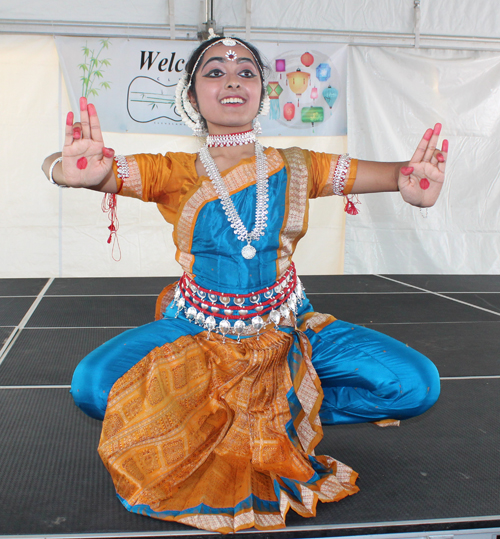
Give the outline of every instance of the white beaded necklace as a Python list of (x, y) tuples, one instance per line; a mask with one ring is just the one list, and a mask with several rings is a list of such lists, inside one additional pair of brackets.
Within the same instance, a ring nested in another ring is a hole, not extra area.
[(256, 188), (257, 192), (256, 200), (255, 221), (254, 229), (250, 232), (248, 232), (239, 215), (234, 205), (216, 164), (211, 155), (206, 144), (199, 150), (200, 159), (217, 193), (230, 224), (239, 240), (248, 242), (242, 249), (241, 253), (244, 258), (251, 259), (255, 256), (256, 251), (255, 247), (251, 245), (251, 241), (257, 241), (264, 235), (264, 231), (267, 225), (268, 203), (268, 169), (267, 158), (259, 141), (255, 141), (256, 168), (257, 174)]
[(226, 134), (218, 135), (213, 135), (209, 134), (206, 139), (207, 147), (226, 147), (250, 144), (256, 142), (256, 137), (255, 130), (253, 129), (245, 132), (239, 133)]

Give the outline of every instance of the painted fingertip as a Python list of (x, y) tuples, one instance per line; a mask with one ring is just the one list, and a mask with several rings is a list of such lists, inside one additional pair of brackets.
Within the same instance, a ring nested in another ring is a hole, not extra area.
[(89, 113), (90, 116), (94, 116), (97, 115), (96, 110), (94, 105), (89, 103), (87, 107), (87, 109)]
[(419, 183), (420, 187), (422, 190), (426, 190), (430, 187), (430, 183), (428, 179), (426, 178), (422, 178)]
[(436, 123), (434, 129), (434, 134), (439, 135), (442, 129), (442, 124), (438, 123)]
[(401, 173), (406, 176), (410, 175), (413, 172), (414, 168), (415, 167), (401, 167)]
[(73, 133), (73, 138), (76, 139), (80, 139), (81, 137), (81, 131), (77, 129), (75, 129)]
[(444, 152), (448, 152), (448, 148), (449, 144), (448, 140), (444, 139), (446, 140), (443, 140), (442, 147), (442, 151)]
[(81, 111), (85, 111), (87, 108), (87, 100), (85, 97), (81, 97), (79, 101)]
[(439, 163), (440, 162), (444, 162), (445, 160), (445, 159), (443, 155), (439, 153), (439, 154), (436, 155), (436, 157)]
[(110, 148), (103, 147), (102, 152), (105, 158), (112, 158), (114, 155), (114, 150)]
[(71, 126), (73, 123), (74, 117), (73, 112), (69, 112), (67, 115), (66, 121), (66, 125), (69, 126)]
[(428, 129), (427, 129), (423, 137), (425, 139), (423, 140), (429, 141), (431, 138), (434, 132), (434, 130), (430, 128)]

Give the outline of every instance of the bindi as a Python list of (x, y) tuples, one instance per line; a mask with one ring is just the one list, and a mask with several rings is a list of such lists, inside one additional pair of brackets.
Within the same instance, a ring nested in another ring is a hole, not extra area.
[(77, 168), (81, 170), (82, 170), (86, 169), (88, 162), (86, 158), (85, 157), (81, 157), (77, 162)]

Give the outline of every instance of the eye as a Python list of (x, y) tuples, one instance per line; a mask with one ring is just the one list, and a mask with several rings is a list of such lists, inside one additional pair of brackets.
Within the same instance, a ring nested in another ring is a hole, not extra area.
[(202, 76), (212, 78), (217, 78), (224, 75), (225, 74), (222, 70), (218, 68), (214, 68), (204, 75)]
[(257, 76), (252, 70), (247, 68), (240, 72), (239, 75), (245, 78), (253, 78)]

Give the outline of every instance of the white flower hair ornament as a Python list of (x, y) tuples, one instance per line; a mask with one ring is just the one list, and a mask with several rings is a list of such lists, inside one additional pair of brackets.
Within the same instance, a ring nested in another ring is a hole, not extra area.
[(269, 114), (270, 108), (270, 100), (269, 96), (266, 91), (265, 96), (262, 101), (259, 110), (258, 114), (262, 116), (266, 116)]
[(193, 130), (196, 136), (203, 136), (207, 134), (202, 124), (200, 112), (196, 111), (191, 102), (188, 95), (190, 84), (188, 83), (189, 77), (188, 73), (185, 72), (179, 80), (176, 87), (175, 100), (176, 108), (184, 124)]

